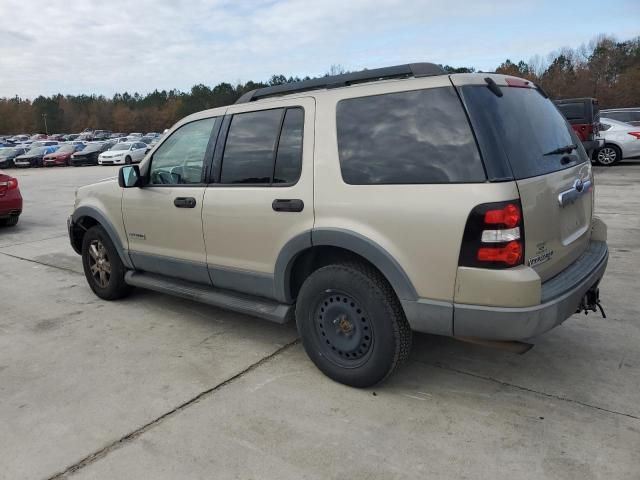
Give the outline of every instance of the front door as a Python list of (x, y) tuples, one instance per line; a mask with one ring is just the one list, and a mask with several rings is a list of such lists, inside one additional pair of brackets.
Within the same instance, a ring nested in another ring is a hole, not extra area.
[(214, 183), (209, 184), (204, 195), (203, 221), (209, 271), (214, 286), (280, 300), (275, 290), (274, 275), (276, 261), (285, 244), (295, 237), (309, 235), (314, 223), (313, 196), (313, 161), (315, 101), (312, 97), (266, 102), (262, 105), (251, 103), (229, 107), (220, 135), (226, 142), (217, 147), (214, 162)]
[(145, 185), (141, 188), (124, 189), (122, 206), (124, 222), (129, 244), (129, 255), (136, 269), (206, 284), (210, 283), (206, 265), (206, 257), (202, 225), (202, 214), (206, 166), (213, 149), (212, 133), (217, 124), (215, 116), (187, 123), (172, 132), (154, 152), (148, 167)]

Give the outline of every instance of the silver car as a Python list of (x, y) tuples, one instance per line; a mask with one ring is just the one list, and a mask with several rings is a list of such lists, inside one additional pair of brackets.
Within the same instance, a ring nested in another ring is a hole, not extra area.
[(604, 117), (600, 119), (601, 127), (599, 137), (605, 141), (604, 146), (598, 150), (594, 160), (599, 164), (605, 166), (610, 166), (622, 160), (636, 157), (640, 157), (640, 126), (636, 126), (609, 118)]

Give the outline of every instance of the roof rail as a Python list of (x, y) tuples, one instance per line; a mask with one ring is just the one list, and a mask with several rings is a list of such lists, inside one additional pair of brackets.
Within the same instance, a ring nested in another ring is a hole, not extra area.
[(242, 95), (234, 104), (240, 104), (263, 99), (269, 97), (313, 90), (343, 87), (353, 84), (395, 78), (420, 77), (441, 75), (446, 73), (440, 66), (432, 63), (414, 63), (355, 72), (278, 85), (252, 90)]

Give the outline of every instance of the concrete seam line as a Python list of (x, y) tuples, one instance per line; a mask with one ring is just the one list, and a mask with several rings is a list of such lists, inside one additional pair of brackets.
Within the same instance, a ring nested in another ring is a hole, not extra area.
[(476, 374), (436, 363), (433, 364), (416, 360), (416, 362), (426, 365), (457, 373), (492, 382), (508, 387), (554, 399), (570, 403), (577, 404), (584, 407), (598, 410), (603, 412), (627, 417), (636, 420), (640, 420), (640, 417), (627, 413), (615, 411), (569, 398), (554, 394), (550, 394), (545, 392), (541, 392), (533, 389), (513, 384), (490, 377)]
[(22, 242), (11, 244), (4, 245), (0, 245), (0, 249), (9, 248), (17, 246), (40, 242), (64, 237), (68, 237), (68, 234), (62, 234), (54, 236), (43, 238), (41, 239)]
[(53, 268), (59, 269), (64, 271), (73, 273), (77, 275), (82, 275), (82, 274), (69, 268), (62, 267), (55, 265), (50, 264), (27, 258), (22, 257), (15, 255), (3, 252), (0, 251), (0, 255), (4, 255), (12, 258), (29, 262)]
[(66, 477), (89, 465), (137, 438), (149, 430), (191, 406), (212, 395), (217, 391), (256, 369), (296, 344), (299, 343), (299, 339), (297, 339), (277, 349), (277, 350), (213, 387), (202, 392), (144, 425), (90, 454), (64, 470), (53, 475), (47, 478), (47, 480), (58, 480)]

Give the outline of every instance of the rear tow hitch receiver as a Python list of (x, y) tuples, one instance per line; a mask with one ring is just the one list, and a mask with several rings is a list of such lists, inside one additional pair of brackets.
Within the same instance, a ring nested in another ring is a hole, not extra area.
[(580, 304), (578, 308), (576, 313), (584, 312), (585, 316), (590, 312), (596, 312), (599, 310), (603, 318), (607, 318), (603, 308), (600, 302), (599, 293), (599, 287), (594, 287), (587, 291)]

